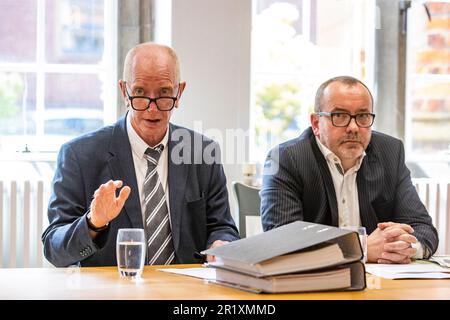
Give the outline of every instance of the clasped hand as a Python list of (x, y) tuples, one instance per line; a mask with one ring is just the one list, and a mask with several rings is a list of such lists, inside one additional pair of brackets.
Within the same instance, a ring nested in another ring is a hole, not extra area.
[(393, 263), (402, 264), (406, 264), (411, 262), (411, 257), (416, 253), (417, 249), (412, 247), (412, 244), (418, 242), (417, 238), (411, 234), (415, 231), (410, 225), (391, 222), (385, 222), (383, 223), (379, 223), (376, 229), (368, 236), (368, 262), (391, 264)]

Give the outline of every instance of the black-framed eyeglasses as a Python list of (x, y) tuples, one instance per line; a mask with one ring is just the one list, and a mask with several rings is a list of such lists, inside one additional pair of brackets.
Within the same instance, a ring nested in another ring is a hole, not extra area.
[(154, 102), (158, 110), (163, 111), (170, 111), (174, 108), (175, 104), (178, 99), (178, 95), (180, 86), (178, 83), (178, 89), (175, 97), (163, 96), (155, 98), (151, 98), (146, 96), (130, 96), (127, 89), (127, 82), (124, 81), (125, 89), (127, 96), (130, 101), (132, 108), (137, 111), (143, 111), (147, 110), (150, 106), (152, 102)]
[(350, 123), (352, 119), (354, 119), (358, 127), (365, 128), (371, 127), (375, 118), (375, 114), (371, 113), (360, 113), (352, 115), (352, 114), (344, 112), (318, 112), (317, 115), (330, 117), (332, 122), (333, 126), (338, 127), (347, 127)]

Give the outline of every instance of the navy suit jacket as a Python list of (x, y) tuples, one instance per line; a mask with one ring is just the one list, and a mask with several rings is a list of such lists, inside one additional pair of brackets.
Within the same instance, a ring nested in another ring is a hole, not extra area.
[[(311, 128), (307, 128), (300, 137), (286, 142), (271, 150), (266, 160), (261, 194), (261, 209), (263, 229), (268, 230), (294, 221), (301, 220), (323, 224), (337, 226), (339, 219), (337, 201), (332, 178), (325, 158), (319, 148)], [(361, 224), (366, 227), (369, 234), (377, 228), (377, 223), (390, 221), (409, 224), (414, 228), (414, 236), (428, 249), (428, 256), (436, 251), (438, 244), (438, 236), (435, 228), (411, 181), (410, 173), (405, 164), (403, 143), (399, 140), (373, 130), (371, 139), (356, 179), (357, 184)]]
[[(57, 167), (53, 182), (53, 189), (48, 208), (48, 216), (50, 224), (42, 236), (45, 257), (53, 264), (60, 267), (75, 264), (86, 266), (103, 266), (116, 265), (116, 236), (119, 228), (143, 228), (143, 220), (131, 148), (126, 130), (126, 121), (124, 116), (115, 124), (77, 138), (63, 145), (58, 156)], [(170, 124), (168, 148), (169, 155), (168, 174), (170, 213), (176, 263), (198, 263), (202, 261), (193, 254), (207, 248), (216, 240), (232, 241), (239, 238), (238, 232), (230, 213), (225, 178), (222, 165), (217, 161), (209, 164), (198, 160), (205, 149), (217, 151), (220, 160), (220, 153), (217, 143), (193, 131)], [(115, 180), (122, 180), (124, 184), (131, 187), (131, 193), (119, 215), (110, 222), (108, 229), (100, 232), (94, 240), (90, 237), (86, 217), (95, 190), (110, 179)], [(182, 156), (191, 158), (191, 164), (184, 163), (178, 164), (173, 162), (170, 156), (173, 150)], [(176, 129), (182, 129), (182, 138), (173, 135)], [(191, 153), (196, 142), (197, 149)]]

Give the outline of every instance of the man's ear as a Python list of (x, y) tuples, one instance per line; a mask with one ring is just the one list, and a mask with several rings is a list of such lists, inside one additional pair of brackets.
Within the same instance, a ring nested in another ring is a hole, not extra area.
[(319, 136), (319, 116), (317, 114), (313, 113), (310, 116), (310, 120), (312, 129), (315, 136)]
[(125, 92), (125, 83), (121, 78), (118, 83), (119, 84), (119, 88), (121, 92), (123, 98), (126, 105), (127, 106), (128, 106), (126, 93)]
[(178, 97), (177, 101), (176, 102), (175, 107), (178, 108), (179, 106), (179, 102), (183, 92), (184, 92), (184, 90), (186, 86), (186, 82), (184, 81), (185, 82), (180, 82), (179, 86)]

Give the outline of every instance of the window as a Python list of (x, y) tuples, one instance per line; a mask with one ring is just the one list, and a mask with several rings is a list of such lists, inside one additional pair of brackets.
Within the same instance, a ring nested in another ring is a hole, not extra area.
[(406, 102), (407, 106), (406, 127), (406, 144), (408, 155), (408, 159), (412, 162), (413, 174), (418, 177), (433, 177), (440, 178), (450, 176), (450, 41), (450, 3), (441, 1), (435, 2), (426, 1), (430, 16), (430, 21), (422, 4), (418, 2), (413, 2), (408, 14), (408, 22), (407, 71), (406, 75), (407, 85)]
[(26, 150), (41, 152), (56, 152), (62, 143), (73, 137), (98, 128), (115, 120), (116, 110), (116, 96), (115, 23), (116, 1), (104, 0), (3, 0), (0, 4), (0, 89), (0, 150), (5, 154)]
[(267, 0), (253, 0), (252, 42), (252, 101), (251, 113), (252, 151), (253, 161), (262, 162), (270, 148), (279, 143), (296, 137), (309, 126), (309, 115), (313, 110), (315, 93), (319, 85), (329, 78), (338, 75), (351, 75), (361, 79), (371, 87), (373, 83), (373, 43), (376, 20), (375, 1), (345, 0), (287, 0), (283, 1)]

